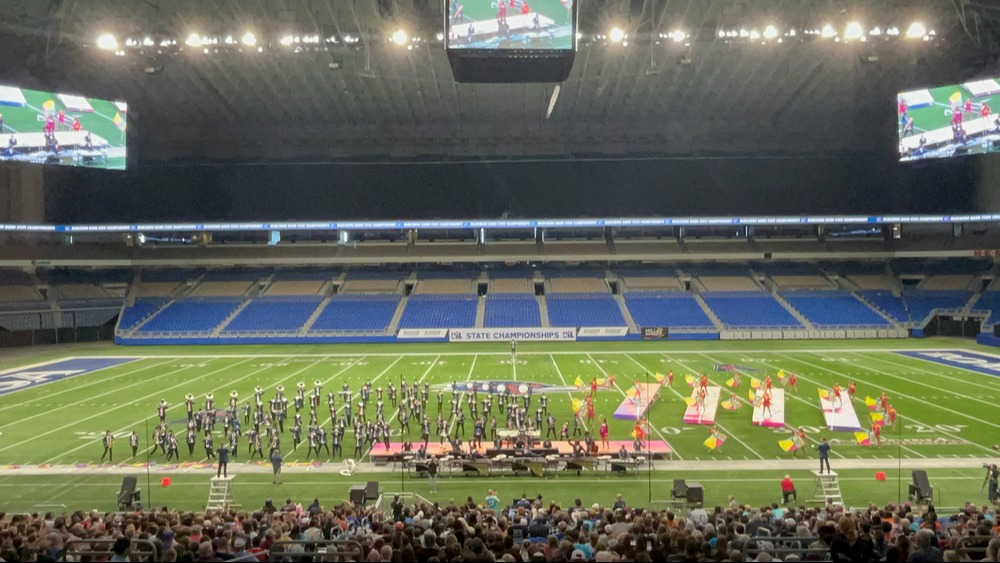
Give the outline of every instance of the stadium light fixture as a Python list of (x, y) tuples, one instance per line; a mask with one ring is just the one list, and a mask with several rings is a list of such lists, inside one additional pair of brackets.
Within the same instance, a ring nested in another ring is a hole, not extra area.
[(118, 49), (118, 42), (114, 35), (108, 33), (104, 33), (98, 37), (97, 41), (97, 45), (100, 49), (114, 51)]
[(670, 35), (674, 42), (678, 43), (683, 42), (687, 38), (687, 34), (683, 31), (679, 30), (674, 30)]
[(832, 38), (837, 36), (837, 33), (833, 26), (829, 24), (825, 24), (821, 30), (820, 35), (823, 38)]
[(778, 36), (778, 32), (777, 28), (773, 25), (769, 25), (764, 28), (763, 34), (764, 38), (769, 39), (773, 39)]
[(409, 37), (407, 33), (402, 29), (398, 29), (392, 33), (391, 38), (392, 42), (399, 46), (404, 46), (407, 44)]
[(255, 35), (251, 32), (247, 32), (242, 36), (241, 41), (245, 46), (252, 46), (256, 45), (257, 41)]
[(869, 31), (869, 35), (876, 37), (882, 35), (882, 31), (880, 27), (876, 26)]
[(282, 46), (286, 46), (287, 47), (292, 45), (293, 41), (293, 36), (289, 35), (285, 35), (279, 41)]
[(754, 41), (758, 40), (762, 37), (761, 36), (760, 32), (756, 29), (752, 29), (749, 34), (749, 38)]
[(440, 32), (439, 31), (436, 35), (437, 42), (438, 41), (443, 41), (444, 39), (444, 34)]
[(886, 32), (886, 35), (891, 36), (898, 36), (900, 35), (900, 31), (898, 27), (892, 26), (894, 27), (890, 27)]
[(615, 27), (610, 30), (608, 38), (615, 43), (622, 43), (625, 38), (625, 31), (618, 27)]
[(910, 39), (914, 39), (923, 38), (927, 33), (926, 28), (923, 23), (919, 22), (913, 22), (909, 27), (906, 32), (906, 38)]
[(860, 23), (856, 22), (850, 22), (846, 27), (844, 33), (844, 39), (849, 41), (854, 40), (858, 40), (864, 37), (864, 30)]
[(151, 37), (147, 36), (142, 40), (142, 45), (148, 47), (154, 46), (155, 44), (154, 40)]
[(196, 33), (192, 33), (185, 39), (185, 44), (191, 47), (197, 47), (201, 46), (201, 36)]

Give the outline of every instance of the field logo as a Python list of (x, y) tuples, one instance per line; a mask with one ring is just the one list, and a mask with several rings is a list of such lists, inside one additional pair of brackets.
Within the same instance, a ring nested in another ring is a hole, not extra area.
[(56, 361), (25, 368), (18, 368), (0, 373), (0, 396), (20, 390), (115, 366), (135, 361), (137, 358), (75, 358), (71, 359)]
[(1000, 358), (966, 351), (899, 351), (898, 354), (909, 357), (923, 360), (953, 367), (966, 369), (987, 375), (1000, 376)]

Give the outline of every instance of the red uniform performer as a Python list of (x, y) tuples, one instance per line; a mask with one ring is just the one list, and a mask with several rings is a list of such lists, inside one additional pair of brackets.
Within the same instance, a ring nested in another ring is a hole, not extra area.
[(771, 416), (771, 397), (769, 393), (765, 392), (762, 397), (762, 416), (769, 417)]
[(797, 380), (797, 376), (793, 373), (789, 375), (788, 381), (788, 385), (792, 390), (796, 390)]
[(851, 398), (853, 398), (856, 392), (856, 384), (852, 381), (848, 386), (848, 393)]
[(602, 446), (606, 449), (609, 449), (609, 443), (608, 439), (609, 429), (608, 424), (606, 418), (602, 417), (601, 426), (600, 424), (599, 432), (601, 439)]
[(674, 375), (672, 371), (668, 371), (667, 378), (668, 386), (672, 387), (672, 386), (674, 379)]

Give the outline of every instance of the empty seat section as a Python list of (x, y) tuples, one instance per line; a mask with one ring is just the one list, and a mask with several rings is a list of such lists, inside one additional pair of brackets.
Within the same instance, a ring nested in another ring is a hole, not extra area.
[(703, 298), (722, 323), (729, 328), (763, 329), (768, 328), (803, 328), (800, 322), (768, 293), (762, 291), (748, 292), (710, 292), (701, 294)]
[(537, 327), (541, 326), (541, 321), (538, 303), (533, 295), (527, 294), (491, 294), (486, 297), (484, 327), (496, 328)]
[(572, 293), (568, 294), (550, 294), (547, 298), (547, 306), (550, 324), (555, 327), (618, 327), (626, 325), (619, 306), (610, 293)]
[(200, 333), (211, 332), (237, 308), (242, 303), (242, 299), (206, 298), (187, 298), (172, 303), (141, 327), (140, 332), (147, 333), (162, 333), (166, 332), (187, 333)]
[(408, 329), (431, 328), (470, 328), (475, 326), (477, 301), (477, 296), (471, 295), (462, 297), (451, 295), (411, 295), (399, 323), (399, 328)]
[(130, 330), (159, 309), (166, 303), (166, 298), (138, 298), (131, 306), (126, 307), (119, 322), (119, 327), (124, 330)]
[(893, 295), (891, 291), (887, 290), (864, 290), (856, 293), (877, 309), (899, 323), (907, 323), (911, 321), (910, 315), (905, 302), (900, 296)]
[(635, 322), (641, 327), (649, 327), (664, 326), (674, 328), (714, 328), (712, 322), (698, 304), (693, 295), (685, 292), (630, 292), (625, 295), (626, 304)]
[(296, 331), (304, 325), (321, 301), (321, 297), (262, 297), (254, 300), (230, 322), (222, 332), (226, 333), (257, 332)]
[(339, 295), (332, 297), (312, 326), (310, 332), (363, 331), (385, 331), (391, 321), (399, 302), (400, 297), (394, 294), (380, 295), (360, 295)]
[(836, 291), (820, 291), (816, 292), (800, 291), (784, 293), (781, 296), (811, 323), (818, 328), (847, 327), (886, 327), (891, 326), (889, 322), (863, 303), (848, 293)]

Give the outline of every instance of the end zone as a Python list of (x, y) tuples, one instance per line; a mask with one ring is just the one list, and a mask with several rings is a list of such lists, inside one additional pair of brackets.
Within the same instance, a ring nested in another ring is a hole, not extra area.
[(946, 366), (963, 369), (991, 376), (1000, 377), (1000, 358), (986, 354), (962, 350), (919, 350), (915, 351), (895, 351), (900, 355)]
[(70, 358), (6, 370), (0, 373), (0, 396), (10, 393), (80, 375), (91, 373), (108, 368), (130, 363), (139, 359), (134, 357), (90, 357), (86, 358)]

